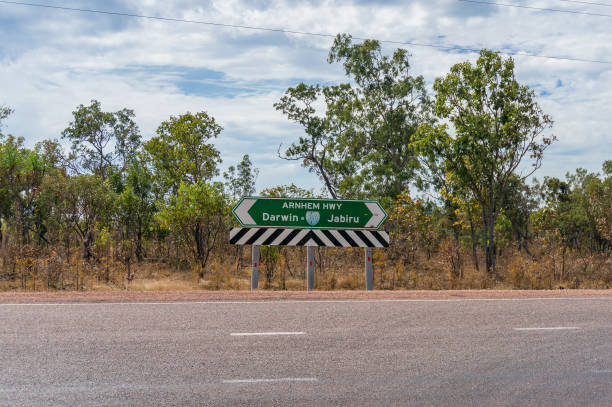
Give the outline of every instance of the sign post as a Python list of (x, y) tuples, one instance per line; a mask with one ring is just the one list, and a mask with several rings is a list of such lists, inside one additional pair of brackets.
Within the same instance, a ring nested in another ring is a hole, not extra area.
[(260, 264), (260, 251), (258, 245), (252, 245), (252, 261), (251, 284), (251, 290), (256, 290), (258, 287), (258, 279)]
[(314, 246), (308, 246), (307, 249), (307, 290), (310, 291), (314, 290)]
[(367, 291), (373, 290), (373, 280), (372, 251), (372, 247), (365, 247), (365, 283)]

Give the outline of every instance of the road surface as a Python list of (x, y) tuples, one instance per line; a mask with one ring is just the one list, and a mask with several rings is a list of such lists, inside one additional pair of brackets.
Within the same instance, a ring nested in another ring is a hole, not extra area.
[(192, 406), (272, 405), (337, 406), (612, 406), (612, 297), (577, 298), (446, 299), (190, 302), (149, 303), (104, 303), (0, 304), (0, 406), (114, 406)]

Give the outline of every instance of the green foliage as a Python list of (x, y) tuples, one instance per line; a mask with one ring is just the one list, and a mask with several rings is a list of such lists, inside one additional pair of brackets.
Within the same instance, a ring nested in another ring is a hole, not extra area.
[(271, 188), (265, 189), (261, 192), (261, 196), (270, 197), (300, 198), (317, 198), (312, 190), (307, 190), (299, 187), (294, 184), (288, 185), (282, 185)]
[(79, 105), (73, 113), (73, 120), (70, 124), (62, 133), (62, 138), (69, 140), (73, 144), (69, 160), (74, 171), (81, 173), (85, 170), (106, 179), (109, 166), (116, 165), (118, 158), (120, 168), (124, 168), (129, 160), (133, 157), (140, 146), (140, 136), (138, 127), (133, 120), (134, 114), (132, 110), (125, 109), (115, 112), (105, 112), (101, 110), (101, 104), (96, 100), (92, 100), (90, 106)]
[(209, 141), (220, 134), (222, 127), (217, 124), (214, 119), (205, 112), (201, 112), (194, 114), (188, 112), (177, 117), (171, 116), (169, 120), (162, 122), (157, 130), (157, 136), (150, 139), (144, 146), (155, 171), (155, 175), (163, 187), (177, 193), (181, 183), (191, 184), (208, 182), (218, 174), (217, 165), (221, 162), (220, 153)]
[(577, 169), (574, 174), (567, 173), (565, 182), (555, 178), (545, 177), (543, 184), (538, 186), (544, 206), (532, 215), (532, 219), (537, 232), (559, 236), (566, 247), (582, 250), (612, 250), (612, 176), (606, 172), (607, 161), (603, 166), (605, 176), (590, 173), (583, 169)]
[(23, 139), (16, 139), (9, 134), (0, 149), (0, 175), (4, 181), (0, 183), (0, 189), (6, 194), (0, 200), (0, 214), (12, 212), (12, 218), (16, 223), (22, 244), (28, 244), (34, 216), (36, 215), (38, 198), (41, 193), (41, 186), (47, 172), (51, 166), (44, 156), (40, 155), (36, 152), (23, 147)]
[(135, 253), (139, 261), (143, 259), (143, 242), (150, 229), (153, 222), (156, 210), (155, 197), (153, 193), (154, 182), (153, 175), (145, 164), (141, 161), (134, 159), (128, 164), (125, 175), (124, 186), (118, 196), (117, 203), (117, 212), (119, 223), (123, 228), (124, 239), (129, 239), (135, 241)]
[[(302, 84), (288, 89), (275, 107), (286, 115), (288, 119), (301, 125), (306, 135), (286, 149), (282, 158), (301, 161), (302, 165), (319, 176), (332, 197), (377, 197), (393, 199), (416, 180), (416, 170), (420, 165), (413, 146), (419, 127), (426, 123), (432, 126), (436, 120), (433, 114), (433, 105), (427, 93), (423, 76), (412, 77), (409, 71), (408, 53), (400, 48), (391, 56), (383, 55), (379, 41), (369, 40), (354, 45), (349, 35), (338, 35), (330, 51), (328, 62), (342, 62), (349, 83), (324, 87)], [(324, 104), (324, 111), (319, 112), (316, 105)]]
[[(436, 254), (442, 258), (445, 266), (450, 266), (450, 275), (454, 278), (462, 278), (463, 274), (461, 254), (460, 235), (462, 223), (459, 215), (448, 216), (447, 207), (434, 206), (431, 202), (425, 202), (419, 199), (414, 200), (408, 191), (405, 191), (397, 197), (390, 211), (390, 219), (387, 225), (391, 235), (393, 243), (389, 250), (398, 270), (405, 269), (406, 264), (418, 264), (418, 254), (425, 255), (425, 262), (430, 263)], [(454, 202), (458, 205), (457, 199), (445, 194), (448, 202)], [(449, 238), (448, 230), (453, 232), (454, 242)]]
[(226, 180), (225, 184), (231, 196), (234, 200), (242, 196), (252, 196), (255, 192), (255, 185), (259, 172), (258, 168), (254, 168), (248, 154), (245, 154), (240, 163), (235, 167), (231, 165), (223, 175)]
[(284, 155), (279, 152), (279, 157), (288, 160), (301, 161), (302, 166), (307, 168), (309, 172), (314, 173), (320, 178), (331, 197), (338, 198), (340, 192), (340, 183), (347, 174), (347, 165), (338, 162), (334, 156), (334, 146), (337, 130), (327, 115), (318, 115), (315, 106), (318, 100), (323, 94), (326, 100), (335, 87), (322, 88), (316, 84), (316, 86), (301, 83), (294, 88), (290, 87), (281, 98), (279, 102), (274, 104), (275, 109), (283, 112), (290, 120), (303, 126), (306, 136), (300, 137), (298, 141), (293, 143), (285, 150)]
[(428, 212), (426, 206), (422, 200), (413, 200), (407, 190), (399, 194), (391, 210), (388, 228), (390, 229), (392, 239), (394, 243), (392, 249), (396, 258), (404, 258), (404, 262), (413, 262), (417, 250), (421, 249), (425, 251), (428, 257), (434, 252), (440, 240), (440, 236), (435, 225), (435, 220), (432, 215)]
[(192, 184), (187, 184), (183, 182), (180, 185), (176, 196), (171, 197), (168, 203), (162, 207), (157, 216), (164, 226), (181, 238), (193, 251), (194, 256), (204, 270), (211, 252), (218, 240), (221, 233), (225, 228), (229, 209), (222, 190), (216, 186), (203, 182), (199, 182)]
[(608, 247), (612, 246), (612, 161), (606, 161), (603, 166), (603, 170), (606, 177), (602, 179), (598, 178), (593, 178), (591, 182), (587, 187), (587, 194), (589, 203), (592, 209), (592, 213), (596, 224), (596, 228), (602, 239), (606, 242)]
[(433, 105), (428, 95), (423, 77), (410, 75), (409, 53), (405, 50), (397, 49), (392, 56), (383, 55), (380, 43), (374, 40), (367, 40), (360, 44), (354, 44), (350, 35), (343, 34), (336, 37), (329, 54), (328, 62), (341, 62), (348, 78), (355, 86), (337, 87), (328, 101), (330, 119), (341, 131), (335, 145), (336, 155), (346, 160), (359, 163), (359, 170), (343, 181), (351, 196), (389, 197), (394, 198), (414, 182), (419, 163), (413, 146), (419, 127), (425, 124), (433, 125), (436, 119), (433, 113)]
[(455, 64), (445, 77), (436, 79), (434, 86), (436, 94), (436, 112), (443, 118), (448, 118), (455, 129), (454, 138), (443, 131), (435, 130), (430, 140), (433, 149), (442, 156), (443, 165), (456, 189), (470, 191), (482, 208), (482, 220), (485, 232), (484, 238), (487, 270), (491, 271), (495, 263), (495, 243), (494, 228), (497, 217), (505, 202), (513, 177), (517, 177), (515, 172), (525, 157), (532, 159), (532, 170), (518, 177), (523, 180), (540, 166), (544, 151), (555, 138), (541, 135), (544, 131), (552, 126), (552, 119), (543, 113), (537, 102), (533, 91), (517, 82), (514, 75), (514, 63), (511, 57), (503, 61), (498, 53), (482, 50), (475, 66), (468, 62)]
[[(6, 106), (0, 105), (0, 130), (2, 129), (3, 122), (9, 115), (13, 113), (13, 110), (10, 108)], [(0, 131), (0, 142), (2, 137), (2, 132)]]

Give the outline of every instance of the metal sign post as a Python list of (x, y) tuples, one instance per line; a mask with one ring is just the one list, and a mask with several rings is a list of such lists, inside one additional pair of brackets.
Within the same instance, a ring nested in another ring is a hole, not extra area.
[(309, 291), (314, 290), (314, 271), (315, 267), (314, 262), (314, 246), (308, 246), (307, 249), (307, 290)]
[(260, 251), (258, 245), (252, 245), (252, 260), (251, 283), (251, 290), (256, 290), (258, 287), (258, 280), (260, 264)]
[(373, 278), (372, 253), (373, 251), (371, 247), (365, 247), (365, 280), (366, 290), (373, 290)]

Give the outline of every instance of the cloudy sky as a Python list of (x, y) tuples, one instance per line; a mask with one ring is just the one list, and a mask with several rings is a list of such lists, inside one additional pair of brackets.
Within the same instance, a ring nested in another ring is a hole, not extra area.
[[(4, 131), (25, 138), (28, 147), (45, 138), (57, 138), (70, 121), (73, 108), (97, 98), (105, 111), (132, 108), (145, 139), (153, 135), (159, 123), (171, 115), (206, 110), (225, 128), (215, 143), (222, 153), (223, 168), (237, 163), (246, 152), (260, 170), (257, 189), (293, 182), (303, 187), (320, 189), (320, 182), (297, 164), (283, 161), (275, 157), (279, 144), (289, 144), (302, 134), (300, 128), (288, 122), (273, 106), (285, 89), (302, 81), (329, 84), (344, 81), (340, 67), (325, 62), (332, 38), (62, 10), (0, 3), (0, 104), (12, 107), (16, 112), (6, 121)], [(612, 159), (612, 139), (608, 122), (612, 113), (612, 0), (598, 0), (599, 5), (559, 0), (499, 0), (500, 3), (604, 15), (565, 13), (448, 0), (410, 1), (354, 1), (182, 0), (172, 1), (150, 0), (37, 0), (39, 4), (246, 26), (263, 27), (331, 34), (345, 32), (357, 37), (475, 49), (488, 48), (502, 51), (608, 62), (602, 63), (515, 56), (518, 80), (534, 89), (545, 112), (554, 118), (557, 143), (549, 149), (537, 176), (560, 176), (579, 167), (598, 172), (604, 159)], [(425, 46), (403, 45), (412, 55), (413, 74), (424, 76), (429, 85), (457, 62), (476, 59), (476, 54), (463, 50), (448, 50)], [(390, 54), (399, 45), (384, 43), (384, 51)]]

